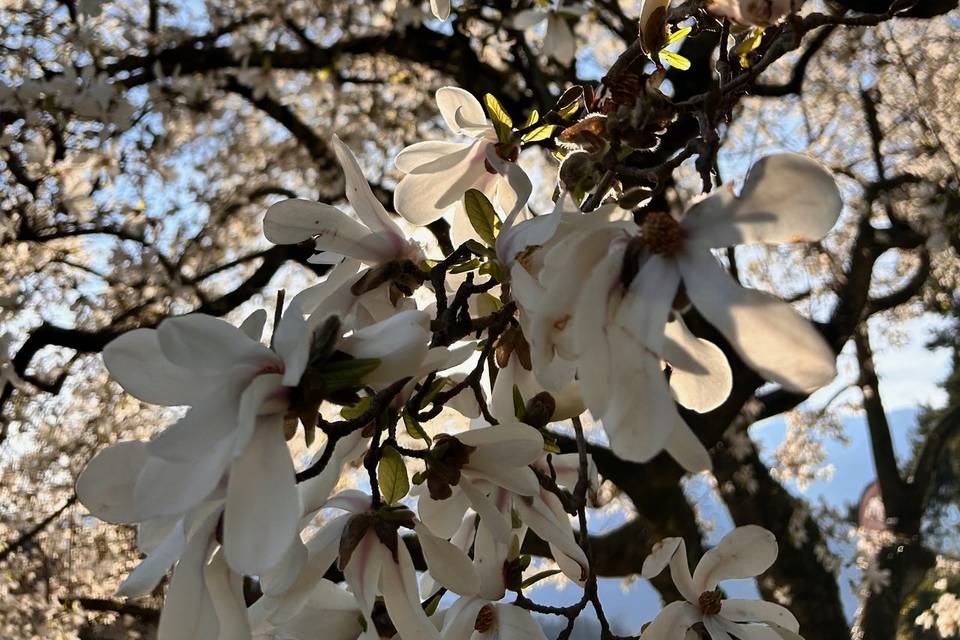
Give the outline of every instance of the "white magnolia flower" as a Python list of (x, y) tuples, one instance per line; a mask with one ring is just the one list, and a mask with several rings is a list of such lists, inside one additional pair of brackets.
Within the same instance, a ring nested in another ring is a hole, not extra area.
[(451, 5), (450, 0), (430, 0), (431, 11), (436, 18), (442, 21), (444, 21), (448, 19), (450, 12)]
[(274, 613), (268, 610), (270, 598), (261, 598), (250, 607), (250, 617), (254, 640), (315, 640), (318, 636), (318, 630), (322, 629), (323, 640), (342, 640), (373, 639), (378, 637), (374, 629), (364, 632), (361, 625), (362, 611), (354, 595), (347, 590), (326, 579), (320, 579), (296, 611), (286, 610)]
[(412, 559), (397, 530), (398, 526), (411, 528), (416, 534), (427, 565), (436, 581), (458, 595), (475, 595), (480, 587), (478, 576), (467, 554), (449, 542), (435, 535), (410, 512), (402, 508), (390, 510), (390, 515), (371, 510), (371, 496), (349, 489), (330, 499), (325, 506), (347, 512), (324, 523), (306, 544), (308, 555), (297, 576), (286, 591), (265, 596), (259, 616), (276, 624), (293, 619), (308, 607), (317, 584), (336, 559), (356, 600), (368, 630), (375, 629), (372, 613), (377, 594), (381, 594), (391, 621), (401, 638), (439, 638), (438, 632), (423, 610)]
[(541, 456), (543, 449), (543, 438), (537, 430), (515, 421), (462, 432), (452, 436), (445, 435), (438, 439), (434, 449), (445, 446), (443, 458), (432, 460), (426, 471), (426, 486), (419, 489), (418, 512), (421, 518), (438, 536), (449, 537), (456, 531), (467, 508), (472, 506), (499, 541), (510, 542), (511, 526), (509, 509), (505, 512), (490, 498), (498, 487), (516, 495), (533, 496), (540, 492), (540, 486), (535, 474), (528, 466)]
[(439, 218), (454, 206), (462, 207), (462, 199), (468, 189), (478, 189), (509, 216), (525, 205), (532, 191), (532, 183), (515, 161), (516, 148), (508, 149), (499, 144), (493, 125), (488, 121), (482, 105), (468, 91), (455, 87), (443, 87), (436, 92), (436, 100), (440, 113), (451, 132), (473, 138), (472, 142), (427, 141), (414, 144), (401, 151), (396, 158), (396, 167), (405, 174), (398, 184), (394, 194), (394, 204), (398, 213), (411, 223), (425, 225)]
[(644, 563), (641, 574), (648, 579), (660, 574), (669, 564), (672, 581), (685, 600), (669, 603), (642, 633), (643, 640), (670, 640), (681, 637), (695, 624), (702, 623), (713, 640), (731, 640), (731, 636), (745, 640), (764, 640), (782, 637), (774, 631), (783, 629), (796, 635), (800, 627), (797, 620), (786, 608), (771, 602), (740, 599), (723, 599), (717, 586), (722, 580), (752, 578), (764, 572), (775, 561), (778, 551), (776, 540), (772, 533), (758, 526), (750, 525), (734, 529), (723, 538), (718, 545), (705, 553), (691, 576), (688, 564), (684, 540), (680, 538), (667, 538), (656, 545)]
[(565, 65), (569, 65), (576, 53), (576, 41), (567, 19), (571, 17), (579, 18), (585, 14), (587, 10), (585, 6), (581, 4), (565, 5), (563, 0), (559, 0), (555, 5), (548, 8), (533, 8), (521, 11), (514, 15), (509, 21), (511, 28), (522, 30), (533, 28), (542, 22), (547, 21), (546, 32), (543, 43), (543, 54), (554, 59)]
[(528, 610), (506, 603), (492, 603), (480, 597), (462, 597), (452, 604), (444, 615), (441, 633), (444, 640), (547, 640), (541, 627)]
[(300, 199), (290, 199), (278, 202), (268, 209), (263, 224), (266, 238), (276, 244), (296, 244), (314, 238), (317, 250), (324, 252), (310, 260), (314, 262), (338, 262), (345, 256), (359, 260), (370, 266), (377, 266), (400, 260), (410, 260), (418, 264), (425, 259), (420, 246), (406, 236), (373, 193), (353, 153), (338, 137), (334, 136), (331, 144), (344, 171), (346, 196), (359, 221), (338, 209), (326, 204)]

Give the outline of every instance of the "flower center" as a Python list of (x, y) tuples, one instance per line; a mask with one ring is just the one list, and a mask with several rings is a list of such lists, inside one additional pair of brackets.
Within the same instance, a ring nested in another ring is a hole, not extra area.
[(715, 590), (703, 592), (699, 597), (698, 602), (701, 612), (705, 615), (715, 615), (720, 613), (721, 609), (721, 593)]
[(644, 219), (641, 231), (644, 243), (652, 253), (664, 255), (670, 257), (677, 255), (683, 248), (686, 237), (685, 232), (678, 222), (665, 212), (654, 212), (647, 215)]
[(495, 618), (495, 612), (493, 606), (490, 604), (485, 604), (478, 612), (475, 622), (475, 630), (481, 633), (484, 633), (488, 631), (494, 626)]

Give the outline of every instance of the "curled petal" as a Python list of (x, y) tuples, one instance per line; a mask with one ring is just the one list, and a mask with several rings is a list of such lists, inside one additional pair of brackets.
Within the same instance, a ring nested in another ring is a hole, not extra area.
[(759, 600), (733, 599), (726, 599), (721, 601), (721, 610), (720, 615), (731, 621), (738, 622), (756, 622), (771, 623), (785, 628), (796, 633), (799, 629), (799, 623), (791, 612), (783, 606), (775, 603)]
[[(680, 404), (689, 409), (702, 413), (710, 411), (721, 405), (728, 398), (732, 385), (732, 373), (726, 357), (722, 350), (712, 343), (694, 336), (686, 327), (681, 318), (677, 317), (666, 325), (666, 340), (664, 346), (663, 357), (673, 368), (670, 380), (670, 386)], [(688, 367), (687, 363), (694, 365)]]
[(669, 604), (661, 610), (653, 622), (644, 629), (641, 636), (642, 640), (673, 640), (683, 637), (687, 629), (704, 619), (698, 607), (683, 601), (676, 601)]
[(755, 577), (771, 566), (777, 557), (778, 549), (776, 539), (770, 531), (755, 525), (747, 525), (734, 529), (723, 538), (718, 545), (706, 552), (694, 572), (693, 581), (697, 593), (715, 589), (717, 584), (723, 580)]
[(436, 90), (436, 102), (441, 115), (449, 128), (455, 134), (461, 133), (462, 123), (467, 123), (471, 126), (483, 126), (487, 124), (486, 115), (483, 107), (477, 99), (469, 92), (458, 87), (447, 86)]

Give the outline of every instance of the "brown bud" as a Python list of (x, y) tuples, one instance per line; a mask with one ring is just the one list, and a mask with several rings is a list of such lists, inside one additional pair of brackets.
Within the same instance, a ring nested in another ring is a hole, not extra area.
[(527, 403), (524, 412), (524, 421), (525, 423), (540, 430), (548, 424), (555, 412), (556, 408), (556, 401), (550, 393), (544, 391), (532, 397)]
[(375, 519), (372, 513), (367, 512), (353, 515), (348, 521), (340, 538), (338, 567), (342, 572), (350, 561), (353, 553), (368, 531)]

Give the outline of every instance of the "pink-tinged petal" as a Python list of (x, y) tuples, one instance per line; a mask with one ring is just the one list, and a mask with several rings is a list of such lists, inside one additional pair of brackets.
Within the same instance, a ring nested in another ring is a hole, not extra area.
[(696, 592), (701, 592), (715, 589), (718, 583), (724, 580), (756, 577), (771, 566), (777, 557), (778, 547), (775, 536), (769, 531), (756, 525), (748, 525), (735, 528), (729, 533), (714, 547), (705, 553), (694, 572), (693, 579)]
[(514, 14), (508, 21), (510, 28), (521, 30), (527, 29), (532, 27), (547, 19), (549, 13), (542, 9), (527, 9)]
[(145, 596), (153, 591), (170, 568), (182, 555), (186, 542), (183, 521), (178, 521), (176, 525), (163, 540), (127, 577), (120, 586), (116, 595), (120, 597), (136, 598)]
[(786, 608), (778, 604), (760, 600), (732, 599), (721, 600), (721, 610), (720, 615), (731, 621), (738, 622), (756, 622), (771, 623), (785, 628), (793, 632), (799, 631), (799, 623), (793, 614)]
[(412, 224), (423, 226), (441, 217), (451, 207), (459, 202), (468, 189), (473, 188), (487, 180), (489, 175), (484, 166), (486, 143), (478, 141), (455, 154), (421, 166), (401, 179), (394, 192), (394, 206), (397, 212)]
[(509, 510), (504, 514), (484, 491), (476, 487), (467, 478), (462, 478), (458, 486), (470, 502), (471, 506), (497, 541), (501, 543), (508, 543), (510, 539), (511, 525)]
[(301, 510), (293, 463), (283, 435), (282, 416), (276, 415), (259, 421), (247, 448), (230, 467), (224, 518), (223, 543), (227, 561), (236, 571), (250, 575), (259, 575), (278, 565), (289, 547), (298, 536)]
[[(678, 402), (686, 408), (702, 413), (710, 411), (721, 405), (728, 398), (732, 385), (732, 373), (726, 357), (722, 350), (711, 342), (696, 337), (687, 328), (681, 319), (677, 317), (666, 325), (666, 340), (662, 356), (672, 367), (670, 385)], [(692, 363), (694, 367), (687, 367), (686, 363)]]
[(670, 567), (671, 578), (681, 595), (690, 602), (697, 602), (700, 593), (695, 590), (689, 568), (685, 542), (681, 537), (671, 537), (663, 540), (654, 545), (650, 555), (645, 559), (641, 572), (642, 576), (649, 579), (661, 573), (666, 566)]
[(719, 248), (741, 244), (762, 243), (777, 244), (820, 240), (833, 227), (842, 210), (842, 201), (838, 187), (831, 173), (819, 163), (805, 156), (792, 153), (781, 153), (768, 156), (755, 163), (748, 174), (740, 196), (735, 198), (729, 189), (722, 189), (691, 208), (681, 224), (688, 230), (690, 246), (698, 249)]
[(204, 397), (209, 387), (218, 384), (217, 380), (190, 369), (178, 366), (170, 362), (160, 347), (157, 332), (151, 329), (138, 329), (123, 334), (109, 343), (103, 350), (104, 363), (111, 376), (130, 394), (147, 403), (166, 406), (193, 405)]
[(216, 523), (216, 516), (210, 516), (195, 535), (191, 537), (181, 558), (176, 567), (166, 595), (158, 626), (157, 636), (158, 640), (206, 640), (217, 637), (218, 623), (212, 600), (204, 582), (204, 569), (209, 552), (213, 529)]
[(476, 618), (482, 608), (489, 603), (485, 599), (474, 596), (462, 597), (455, 601), (445, 613), (440, 635), (445, 640), (471, 640), (475, 630)]
[(543, 43), (543, 51), (545, 55), (552, 57), (563, 65), (569, 65), (576, 55), (576, 41), (573, 33), (565, 18), (552, 13), (548, 19), (547, 31)]
[(263, 309), (257, 309), (251, 313), (243, 320), (239, 326), (240, 331), (252, 340), (256, 342), (260, 342), (262, 338), (265, 325), (267, 318), (267, 312)]
[(651, 255), (642, 265), (630, 285), (616, 314), (616, 322), (632, 335), (647, 349), (662, 356), (664, 344), (664, 329), (668, 319), (680, 280), (680, 274), (674, 261), (666, 259), (658, 255)]
[(145, 520), (161, 516), (182, 514), (195, 507), (208, 497), (217, 487), (227, 470), (233, 451), (233, 438), (228, 437), (214, 443), (202, 456), (192, 460), (175, 461), (153, 456), (148, 459), (136, 482), (135, 499), (139, 507), (140, 517)]
[(558, 497), (542, 488), (538, 495), (530, 499), (519, 499), (514, 502), (514, 507), (517, 511), (522, 522), (541, 538), (549, 544), (554, 557), (566, 576), (573, 581), (582, 585), (588, 574), (588, 559), (576, 540), (567, 515), (563, 510)]
[(115, 524), (133, 523), (139, 521), (139, 506), (136, 501), (134, 491), (136, 481), (148, 457), (146, 443), (139, 441), (123, 441), (100, 451), (88, 464), (77, 480), (76, 491), (79, 501), (97, 518)]
[(836, 375), (835, 354), (827, 343), (810, 322), (801, 316), (789, 305), (769, 295), (739, 286), (708, 252), (696, 252), (683, 257), (679, 262), (687, 292), (694, 305), (711, 324), (721, 332), (745, 363), (766, 379), (780, 384), (791, 391), (810, 392), (830, 382)]
[(278, 364), (278, 358), (270, 349), (248, 337), (236, 327), (219, 318), (203, 314), (196, 313), (167, 319), (160, 323), (157, 331), (161, 349), (170, 361), (180, 366), (204, 374), (222, 374), (239, 365), (248, 365), (266, 368)]
[(243, 576), (232, 571), (224, 559), (223, 549), (219, 549), (213, 556), (204, 571), (205, 583), (219, 624), (218, 639), (233, 639), (241, 640), (252, 637), (243, 590)]
[(425, 489), (421, 492), (418, 499), (417, 510), (422, 521), (437, 535), (446, 538), (453, 536), (460, 526), (465, 512), (469, 505), (469, 501), (465, 495), (454, 487), (453, 495), (445, 500), (434, 500)]
[(715, 615), (708, 615), (703, 617), (703, 624), (710, 636), (711, 640), (734, 640), (729, 634), (723, 619)]
[(391, 620), (400, 638), (412, 638), (428, 640), (440, 640), (439, 632), (426, 615), (421, 605), (419, 592), (416, 581), (416, 572), (405, 544), (399, 544), (396, 563), (389, 556), (384, 560), (381, 571), (381, 581), (384, 603)]
[(476, 595), (480, 588), (480, 580), (469, 557), (463, 551), (447, 541), (436, 536), (423, 523), (417, 523), (415, 529), (427, 567), (435, 581), (458, 595)]
[(359, 603), (361, 612), (367, 622), (368, 626), (372, 624), (371, 614), (376, 598), (379, 580), (383, 572), (384, 565), (392, 565), (393, 561), (389, 551), (379, 541), (374, 532), (368, 531), (354, 550), (349, 561), (343, 571), (345, 580)]
[(449, 17), (450, 9), (450, 0), (430, 0), (431, 10), (434, 16), (441, 21), (445, 21)]
[(424, 141), (406, 147), (395, 157), (395, 164), (398, 170), (404, 173), (413, 173), (420, 167), (444, 158), (452, 164), (448, 166), (440, 165), (430, 165), (429, 169), (438, 170), (442, 168), (448, 168), (459, 161), (454, 154), (461, 152), (470, 147), (470, 143), (465, 143), (441, 141)]
[(681, 417), (677, 421), (664, 446), (665, 451), (682, 467), (688, 472), (695, 473), (712, 469), (712, 461), (708, 451), (698, 437)]
[(524, 466), (530, 464), (539, 458), (543, 449), (543, 437), (536, 429), (513, 420), (509, 422), (505, 421), (498, 425), (465, 431), (457, 434), (456, 438), (462, 443), (477, 448), (470, 455), (467, 467), (481, 471), (486, 471), (492, 467), (509, 467)]
[(461, 132), (461, 125), (458, 121), (458, 114), (460, 122), (466, 122), (473, 126), (482, 126), (486, 124), (486, 116), (483, 106), (471, 93), (458, 87), (447, 86), (436, 90), (436, 102), (441, 115), (452, 132), (456, 134)]
[(548, 640), (542, 628), (529, 611), (510, 604), (496, 604), (496, 624), (500, 640)]
[(382, 203), (376, 198), (357, 161), (351, 150), (342, 142), (338, 136), (334, 135), (332, 142), (332, 146), (345, 175), (345, 190), (347, 199), (362, 222), (373, 231), (384, 233), (397, 239), (399, 243), (406, 244), (406, 237), (386, 211)]
[(653, 621), (643, 631), (641, 635), (642, 640), (676, 640), (683, 637), (687, 630), (695, 624), (702, 621), (703, 617), (698, 607), (683, 601), (675, 601), (664, 607)]

